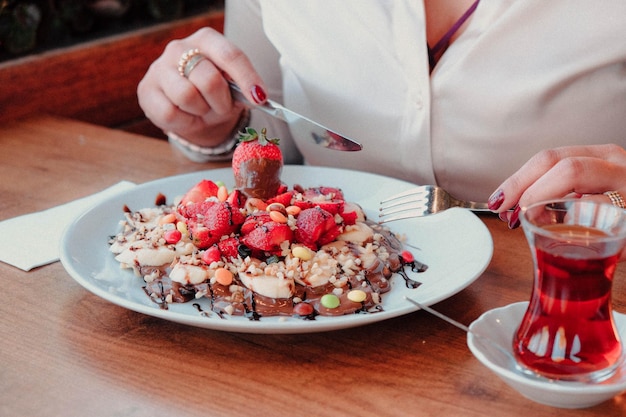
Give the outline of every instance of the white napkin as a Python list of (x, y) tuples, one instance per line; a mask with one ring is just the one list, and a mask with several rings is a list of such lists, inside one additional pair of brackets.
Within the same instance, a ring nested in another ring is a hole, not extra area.
[(59, 253), (60, 241), (64, 231), (69, 224), (87, 209), (108, 197), (127, 189), (134, 187), (134, 182), (122, 181), (98, 193), (46, 210), (17, 217), (0, 222), (0, 261), (12, 265), (25, 271), (29, 271), (33, 268), (55, 262), (59, 260)]

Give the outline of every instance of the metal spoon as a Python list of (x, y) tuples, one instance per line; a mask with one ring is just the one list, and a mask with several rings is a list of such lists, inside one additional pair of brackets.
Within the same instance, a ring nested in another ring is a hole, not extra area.
[(412, 304), (429, 313), (439, 318), (472, 335), (481, 341), (496, 349), (506, 357), (509, 363), (509, 368), (529, 378), (546, 382), (554, 381), (550, 379), (539, 375), (521, 366), (511, 351), (492, 339), (488, 336), (478, 333), (467, 326), (441, 313), (410, 298), (405, 296), (404, 298)]

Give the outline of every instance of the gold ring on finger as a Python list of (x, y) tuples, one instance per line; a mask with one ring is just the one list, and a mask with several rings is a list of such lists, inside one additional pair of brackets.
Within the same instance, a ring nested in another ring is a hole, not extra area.
[(608, 196), (612, 204), (617, 207), (624, 209), (626, 209), (626, 202), (622, 195), (619, 192), (615, 191), (609, 191), (604, 193), (604, 195)]
[(182, 54), (179, 60), (178, 65), (178, 71), (181, 76), (188, 78), (191, 72), (199, 62), (206, 58), (205, 56), (200, 53), (199, 49), (195, 48), (187, 51)]

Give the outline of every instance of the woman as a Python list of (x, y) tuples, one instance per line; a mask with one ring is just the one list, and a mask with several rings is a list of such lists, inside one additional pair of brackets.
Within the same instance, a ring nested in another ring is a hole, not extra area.
[[(244, 125), (267, 127), (271, 135), (281, 137), (287, 162), (297, 162), (302, 154), (306, 163), (366, 170), (422, 184), (438, 184), (459, 198), (483, 201), (489, 199), (492, 209), (499, 212), (543, 198), (572, 194), (595, 194), (621, 205), (619, 197), (626, 194), (626, 42), (626, 1), (608, 0), (600, 7), (585, 0), (498, 0), (428, 0), (418, 1), (346, 0), (339, 2), (276, 0), (226, 1), (225, 37), (209, 28), (170, 43), (139, 85), (138, 96), (146, 115), (191, 157), (227, 155), (232, 146), (231, 133)], [(226, 77), (238, 84), (251, 102), (262, 103), (268, 96), (347, 136), (357, 139), (365, 146), (362, 152), (335, 152), (316, 146), (303, 134), (253, 111), (250, 122), (242, 105), (231, 100)], [(502, 215), (513, 227), (518, 224), (515, 212)]]

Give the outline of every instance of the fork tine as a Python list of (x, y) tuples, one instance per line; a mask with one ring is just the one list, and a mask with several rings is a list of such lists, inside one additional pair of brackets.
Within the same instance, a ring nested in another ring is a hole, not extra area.
[(379, 224), (415, 217), (420, 217), (425, 215), (428, 208), (429, 195), (433, 192), (430, 186), (419, 186), (391, 196), (385, 199), (380, 202), (379, 213)]
[(418, 186), (399, 193), (389, 197), (385, 199), (380, 202), (381, 204), (395, 200), (407, 197), (418, 194), (422, 194), (430, 192), (426, 186)]
[(404, 210), (398, 212), (394, 214), (380, 214), (378, 222), (380, 224), (388, 223), (394, 221), (402, 220), (412, 218), (422, 217), (425, 215), (425, 211), (423, 209), (421, 212), (417, 213), (411, 210)]
[[(381, 204), (379, 208), (380, 211), (388, 211), (397, 207), (412, 207), (416, 205), (420, 206), (428, 200), (428, 194), (423, 195), (407, 196), (406, 200), (398, 200), (386, 205)], [(408, 197), (415, 197), (415, 199), (408, 199)], [(392, 210), (389, 212), (392, 213), (396, 211)]]
[(395, 195), (385, 199), (380, 202), (380, 210), (386, 210), (390, 208), (420, 200), (429, 195), (430, 191), (424, 187), (417, 187)]
[(379, 217), (382, 217), (399, 213), (407, 211), (423, 211), (426, 207), (428, 202), (425, 198), (424, 200), (409, 201), (396, 204), (379, 208)]
[(425, 216), (428, 210), (427, 205), (417, 202), (410, 205), (404, 205), (400, 206), (393, 210), (387, 210), (379, 212), (379, 219), (378, 223), (381, 224), (403, 219), (419, 217)]

